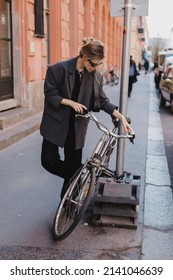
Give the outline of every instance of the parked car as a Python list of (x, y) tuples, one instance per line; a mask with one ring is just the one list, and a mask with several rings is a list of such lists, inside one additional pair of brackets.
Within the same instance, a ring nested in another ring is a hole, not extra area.
[(164, 75), (165, 75), (167, 70), (168, 66), (173, 65), (173, 54), (172, 56), (166, 57), (163, 64), (163, 70), (162, 70)]
[(166, 105), (166, 102), (168, 102), (170, 103), (172, 114), (173, 112), (173, 58), (169, 60), (169, 63), (167, 60), (167, 66), (165, 66), (164, 71), (164, 73), (162, 73), (160, 82), (159, 86), (160, 96), (160, 106), (162, 107)]
[(173, 50), (169, 50), (171, 49), (164, 51), (160, 51), (158, 54), (157, 61), (155, 61), (156, 66), (154, 70), (154, 80), (156, 89), (159, 89), (160, 79), (161, 81), (161, 76), (163, 72), (163, 65), (166, 58), (173, 57)]

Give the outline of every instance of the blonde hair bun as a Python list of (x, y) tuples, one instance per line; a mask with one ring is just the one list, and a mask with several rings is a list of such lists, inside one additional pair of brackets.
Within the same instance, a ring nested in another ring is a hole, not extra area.
[(87, 38), (86, 36), (82, 41), (84, 47), (85, 46), (89, 44), (94, 45), (99, 45), (103, 47), (104, 47), (104, 45), (102, 41), (97, 39), (95, 39), (91, 37)]
[(91, 37), (85, 37), (82, 41), (82, 47), (80, 51), (80, 56), (82, 57), (84, 55), (88, 57), (93, 58), (95, 57), (99, 59), (103, 59), (104, 57), (104, 45), (102, 41), (97, 39), (95, 39)]

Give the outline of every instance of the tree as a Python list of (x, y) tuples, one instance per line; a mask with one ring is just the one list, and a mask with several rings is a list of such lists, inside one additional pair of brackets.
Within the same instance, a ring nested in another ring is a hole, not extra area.
[(161, 38), (157, 37), (159, 38), (151, 38), (149, 41), (149, 46), (148, 48), (151, 52), (151, 57), (153, 61), (156, 61), (157, 60), (157, 56), (159, 51), (164, 51), (166, 47), (168, 44), (168, 40), (166, 39)]

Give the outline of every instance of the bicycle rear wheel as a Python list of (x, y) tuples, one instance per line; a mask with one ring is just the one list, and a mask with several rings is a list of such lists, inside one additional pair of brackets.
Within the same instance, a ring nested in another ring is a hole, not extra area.
[(53, 235), (54, 239), (59, 241), (65, 239), (75, 228), (79, 222), (87, 207), (94, 187), (95, 181), (95, 169), (90, 166), (84, 166), (79, 172), (76, 176), (75, 175), (70, 183), (69, 187), (62, 200), (59, 206), (54, 219), (53, 228)]

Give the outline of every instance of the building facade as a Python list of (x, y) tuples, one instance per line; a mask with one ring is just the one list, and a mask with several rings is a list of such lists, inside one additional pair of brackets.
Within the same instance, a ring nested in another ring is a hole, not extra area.
[(105, 44), (106, 56), (100, 70), (105, 74), (110, 67), (115, 67), (117, 71), (120, 71), (121, 62), (123, 22), (123, 18), (114, 18), (110, 16), (110, 0), (12, 0), (0, 0), (0, 109), (1, 113), (0, 118), (0, 128), (3, 130), (4, 111), (8, 110), (12, 111), (17, 108), (28, 110), (28, 116), (34, 115), (42, 110), (44, 96), (43, 91), (43, 87), (46, 70), (48, 65), (78, 55), (81, 44), (81, 40), (85, 37), (94, 37), (102, 40)]
[(146, 54), (147, 56), (148, 50), (148, 44), (149, 38), (147, 25), (146, 18), (141, 16), (137, 17), (132, 17), (131, 39), (130, 49), (130, 53), (138, 66), (139, 62), (142, 66), (144, 63), (144, 54)]

